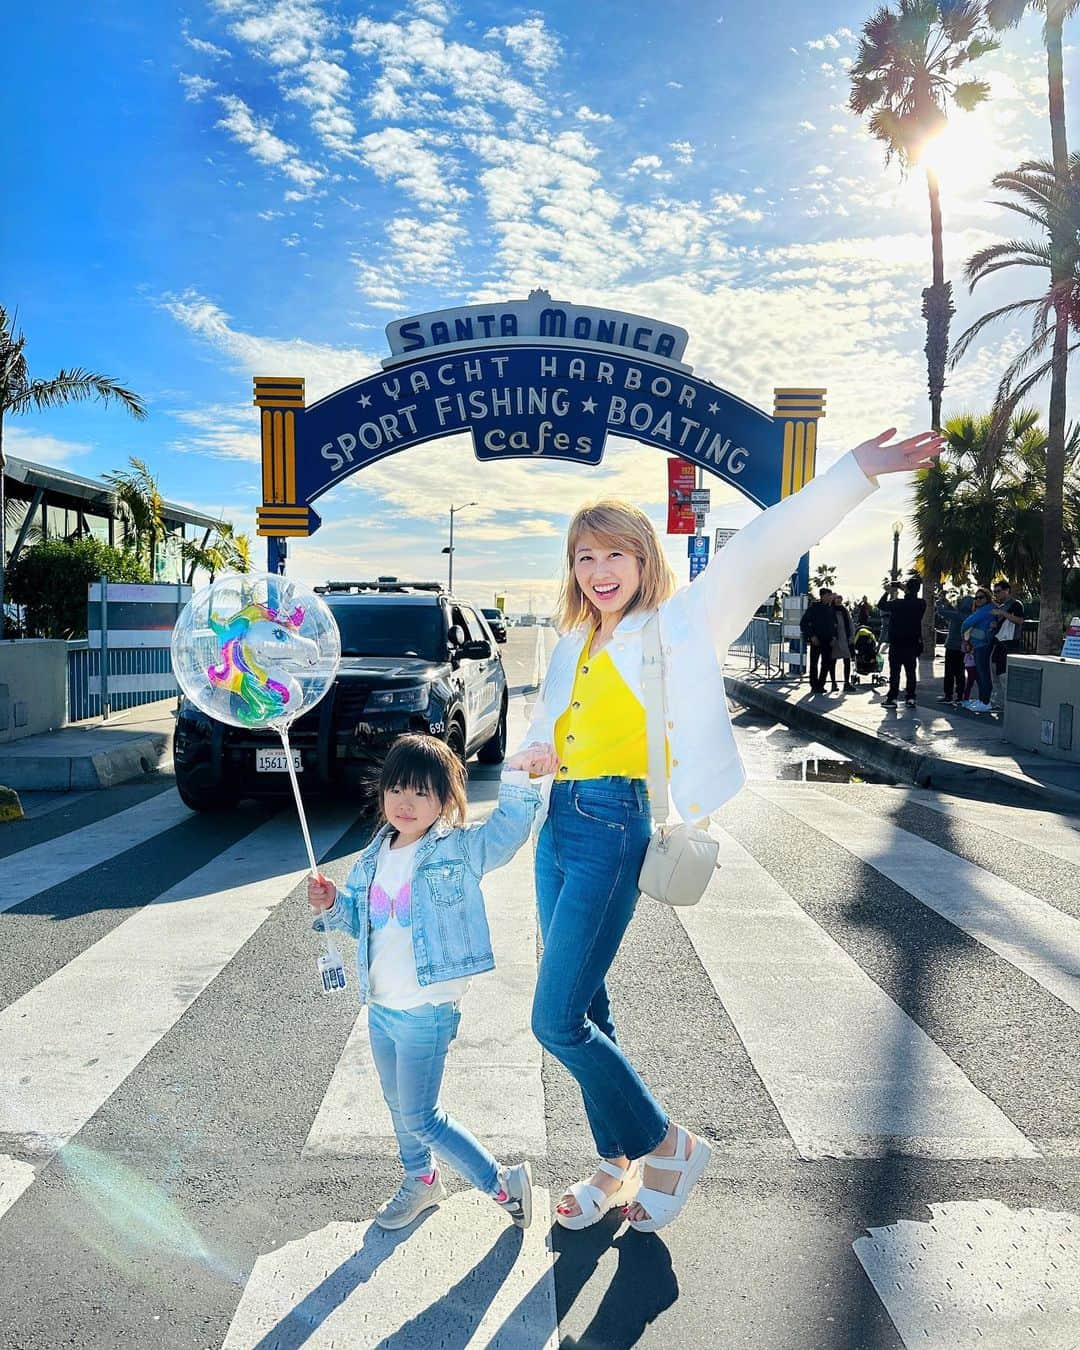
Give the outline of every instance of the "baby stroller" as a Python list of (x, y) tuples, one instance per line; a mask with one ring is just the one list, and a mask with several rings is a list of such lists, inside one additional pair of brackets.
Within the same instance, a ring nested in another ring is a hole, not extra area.
[(884, 678), (881, 673), (884, 665), (884, 658), (881, 645), (870, 628), (864, 625), (857, 629), (853, 642), (855, 674), (851, 682), (857, 686), (860, 682), (860, 676), (869, 677), (871, 686), (876, 686), (882, 683)]

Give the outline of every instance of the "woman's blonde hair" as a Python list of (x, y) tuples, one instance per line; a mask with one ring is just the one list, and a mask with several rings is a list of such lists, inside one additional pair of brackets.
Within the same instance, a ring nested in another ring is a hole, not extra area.
[(672, 596), (678, 587), (678, 581), (668, 561), (655, 528), (645, 513), (630, 503), (614, 499), (604, 499), (580, 508), (571, 520), (567, 534), (565, 564), (566, 568), (555, 616), (556, 628), (565, 633), (585, 622), (599, 623), (600, 611), (582, 591), (576, 580), (574, 562), (580, 536), (587, 531), (608, 547), (616, 548), (636, 557), (641, 573), (639, 588), (623, 612), (655, 608)]

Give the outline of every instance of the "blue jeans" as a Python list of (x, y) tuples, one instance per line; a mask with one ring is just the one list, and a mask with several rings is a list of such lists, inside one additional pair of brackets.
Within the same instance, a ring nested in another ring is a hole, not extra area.
[(445, 1112), (438, 1099), (447, 1053), (458, 1031), (461, 1013), (453, 1002), (401, 1010), (371, 1004), (369, 1010), (369, 1035), (372, 1053), (399, 1146), (399, 1156), (407, 1177), (419, 1177), (432, 1172), (432, 1151), (440, 1155), (473, 1185), (489, 1195), (499, 1192), (497, 1161), (468, 1131)]
[(634, 912), (639, 895), (637, 879), (652, 830), (646, 786), (642, 780), (610, 777), (553, 784), (547, 818), (539, 835), (536, 857), (536, 888), (543, 945), (532, 1012), (532, 1029), (539, 1042), (565, 1066), (581, 1088), (588, 1121), (601, 1158), (638, 1157), (654, 1150), (667, 1133), (668, 1118), (617, 1043), (604, 979)]
[(979, 698), (984, 703), (990, 703), (992, 688), (991, 665), (991, 645), (987, 643), (974, 647), (975, 665)]

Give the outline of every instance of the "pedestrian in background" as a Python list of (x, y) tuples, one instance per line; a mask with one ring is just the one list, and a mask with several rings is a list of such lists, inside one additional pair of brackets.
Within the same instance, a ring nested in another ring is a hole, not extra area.
[[(914, 707), (916, 703), (917, 681), (917, 662), (922, 649), (921, 628), (926, 601), (920, 597), (921, 578), (911, 576), (904, 585), (904, 597), (895, 598), (899, 583), (894, 581), (879, 602), (879, 607), (889, 618), (888, 654), (889, 658), (889, 687), (882, 706), (893, 707), (897, 705), (901, 672), (905, 678), (905, 699), (907, 706)], [(889, 591), (894, 593), (894, 599), (890, 597)]]
[(855, 619), (858, 627), (868, 626), (872, 616), (872, 607), (865, 593), (858, 603), (855, 614)]
[(963, 706), (968, 710), (979, 714), (991, 712), (991, 654), (995, 608), (988, 587), (978, 587), (975, 593), (973, 612), (962, 622), (961, 633), (973, 647), (975, 672), (978, 688), (978, 698), (966, 700)]
[(944, 599), (939, 600), (935, 610), (936, 616), (948, 624), (945, 642), (945, 662), (943, 691), (938, 697), (937, 702), (950, 703), (956, 708), (967, 695), (964, 688), (965, 684), (964, 641), (961, 632), (962, 623), (972, 611), (974, 604), (972, 596), (962, 596), (955, 607), (947, 604)]
[(824, 693), (826, 679), (831, 658), (832, 643), (836, 630), (836, 617), (832, 602), (833, 593), (830, 588), (822, 587), (817, 600), (811, 603), (803, 614), (799, 625), (809, 652), (809, 680), (811, 693)]
[(995, 625), (991, 648), (991, 666), (993, 682), (991, 697), (992, 707), (1004, 708), (1008, 656), (1020, 649), (1020, 637), (1024, 621), (1024, 607), (1020, 601), (1012, 598), (1011, 583), (1003, 578), (993, 585), (993, 598), (995, 605)]
[(835, 614), (835, 631), (832, 642), (829, 666), (829, 675), (833, 692), (837, 692), (836, 667), (838, 661), (842, 661), (844, 688), (845, 692), (852, 690), (851, 675), (852, 646), (854, 629), (851, 615), (844, 603), (842, 595), (834, 592), (833, 603)]

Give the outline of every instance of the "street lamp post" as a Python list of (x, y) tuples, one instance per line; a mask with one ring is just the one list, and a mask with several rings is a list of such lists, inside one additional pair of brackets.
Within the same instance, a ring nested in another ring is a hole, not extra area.
[(899, 539), (904, 527), (903, 521), (899, 519), (893, 522), (892, 530), (893, 532), (893, 550), (892, 559), (891, 578), (894, 585), (898, 583), (899, 576), (898, 557)]
[(449, 547), (444, 548), (442, 552), (448, 554), (448, 591), (453, 592), (453, 568), (454, 546), (454, 517), (457, 512), (478, 504), (475, 500), (458, 506), (451, 505), (449, 510), (450, 522)]

